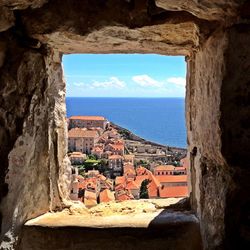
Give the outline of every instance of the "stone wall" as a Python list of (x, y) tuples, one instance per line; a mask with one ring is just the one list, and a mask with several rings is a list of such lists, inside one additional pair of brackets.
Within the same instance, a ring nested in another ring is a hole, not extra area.
[(250, 1), (238, 0), (204, 0), (198, 1), (174, 0), (101, 0), (84, 1), (72, 0), (1, 0), (0, 5), (0, 98), (0, 188), (2, 223), (2, 231), (5, 247), (9, 246), (19, 232), (21, 225), (28, 219), (50, 210), (60, 209), (69, 203), (67, 189), (70, 173), (66, 156), (65, 87), (61, 65), (61, 53), (126, 53), (130, 52), (147, 53), (154, 53), (186, 56), (188, 68), (187, 81), (186, 116), (188, 135), (188, 148), (191, 164), (190, 198), (192, 207), (200, 219), (204, 249), (236, 249), (241, 243), (246, 245), (249, 238), (249, 194), (249, 164), (248, 160), (250, 141), (249, 112), (250, 67), (249, 63), (250, 21)]
[(195, 53), (189, 62), (189, 66), (192, 73), (190, 76), (187, 88), (187, 122), (188, 132), (189, 152), (191, 160), (191, 184), (192, 188), (191, 199), (192, 203), (196, 210), (201, 222), (201, 229), (206, 249), (220, 247), (224, 234), (224, 223), (225, 199), (225, 195), (227, 191), (230, 179), (227, 173), (227, 167), (221, 152), (221, 129), (219, 124), (221, 115), (220, 106), (220, 100), (222, 81), (225, 71), (224, 51), (227, 45), (227, 37), (224, 32), (220, 31), (214, 33), (201, 48), (199, 52)]
[(234, 249), (243, 245), (245, 249), (250, 247), (249, 226), (250, 196), (249, 195), (250, 186), (249, 159), (250, 137), (250, 49), (249, 45), (250, 41), (250, 24), (237, 24), (228, 30), (228, 46), (225, 55), (225, 63), (226, 71), (222, 82), (221, 95), (221, 103), (220, 107), (221, 111), (220, 123), (221, 129), (221, 139), (222, 143), (221, 152), (228, 165), (228, 174), (232, 179), (229, 188), (225, 194), (226, 200), (225, 215), (225, 247)]
[(196, 210), (200, 220), (203, 239), (205, 249), (215, 249), (220, 248), (235, 249), (240, 246), (245, 247), (249, 244), (248, 230), (247, 226), (249, 206), (249, 197), (247, 193), (250, 188), (249, 182), (248, 155), (248, 149), (250, 145), (249, 126), (249, 82), (250, 76), (249, 55), (249, 25), (244, 24), (217, 31), (206, 41), (198, 52), (193, 55), (188, 63), (189, 67), (186, 106), (186, 116), (188, 132), (189, 152), (191, 163), (191, 181), (190, 185), (192, 206)]
[(1, 212), (3, 216), (2, 221), (2, 234), (6, 234), (4, 240), (9, 241), (14, 240), (15, 233), (26, 220), (37, 216), (43, 213), (63, 206), (63, 199), (67, 197), (67, 181), (70, 171), (67, 171), (68, 163), (66, 157), (66, 137), (65, 106), (65, 84), (62, 79), (62, 71), (60, 58), (55, 56), (52, 51), (44, 48), (34, 49), (28, 48), (22, 44), (25, 40), (21, 40), (16, 36), (8, 32), (5, 34), (4, 59), (0, 70), (1, 86), (1, 125), (0, 129), (1, 147), (0, 154), (2, 163), (1, 168)]

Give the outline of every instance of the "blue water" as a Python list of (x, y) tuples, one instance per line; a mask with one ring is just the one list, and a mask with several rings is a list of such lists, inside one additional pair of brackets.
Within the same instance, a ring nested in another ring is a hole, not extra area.
[(185, 109), (185, 102), (184, 98), (97, 98), (75, 97), (66, 97), (67, 113), (67, 117), (74, 115), (98, 115), (106, 117), (110, 121), (114, 122), (116, 124), (128, 129), (137, 135), (145, 139), (160, 143), (166, 145), (178, 147), (186, 147)]

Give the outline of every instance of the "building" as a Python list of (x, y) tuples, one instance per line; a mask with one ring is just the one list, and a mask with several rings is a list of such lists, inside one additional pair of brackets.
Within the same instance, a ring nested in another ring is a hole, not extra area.
[(158, 175), (154, 177), (159, 181), (162, 186), (166, 187), (173, 186), (171, 187), (182, 186), (187, 186), (187, 175)]
[(97, 131), (93, 130), (88, 130), (80, 128), (74, 128), (68, 131), (68, 150), (71, 151), (77, 151), (88, 154), (92, 152), (91, 151), (94, 147), (98, 140), (98, 135)]
[(78, 169), (76, 167), (72, 167), (72, 174), (71, 178), (70, 191), (70, 199), (73, 200), (78, 200), (78, 195), (79, 189), (78, 180), (77, 175), (78, 177)]
[(144, 167), (140, 166), (136, 168), (136, 172), (137, 176), (146, 175), (148, 175), (148, 171), (150, 170), (148, 170)]
[(83, 164), (83, 163), (86, 159), (87, 158), (86, 154), (84, 154), (80, 152), (72, 152), (71, 154), (70, 152), (69, 158), (72, 165), (76, 165)]
[(120, 155), (111, 155), (108, 158), (108, 162), (110, 170), (111, 169), (114, 176), (121, 176), (123, 172), (123, 157)]
[(188, 187), (186, 186), (177, 186), (171, 187), (161, 186), (161, 189), (160, 187), (159, 192), (160, 198), (176, 198), (187, 197), (188, 195)]
[(98, 128), (106, 129), (108, 122), (104, 117), (100, 116), (71, 116), (69, 119), (69, 129), (76, 128), (88, 128), (86, 129), (93, 128)]
[(135, 155), (131, 154), (125, 154), (123, 155), (124, 159), (124, 163), (132, 163), (130, 164), (134, 165), (134, 161)]
[(186, 175), (187, 173), (186, 168), (184, 167), (176, 167), (172, 165), (159, 165), (154, 168), (154, 172), (153, 170), (155, 176), (162, 175)]
[(131, 193), (128, 189), (127, 190), (125, 186), (123, 183), (118, 185), (115, 188), (115, 194), (116, 200), (121, 201), (130, 200), (134, 199), (133, 195)]
[(115, 155), (119, 155), (123, 156), (124, 154), (124, 145), (123, 141), (118, 141), (116, 142), (107, 144), (105, 148), (105, 151), (110, 151), (113, 152), (111, 153)]
[(96, 192), (93, 191), (85, 190), (84, 197), (84, 203), (87, 207), (91, 207), (97, 205), (97, 196)]
[(188, 157), (185, 157), (181, 159), (180, 162), (181, 166), (187, 168), (185, 169), (189, 169), (189, 161)]
[(105, 202), (115, 201), (115, 199), (114, 192), (113, 192), (108, 189), (103, 189), (105, 190), (101, 191), (99, 197), (100, 203)]
[(155, 176), (160, 175), (172, 175), (174, 174), (175, 166), (171, 165), (158, 165), (160, 166), (156, 166), (154, 169), (154, 174)]
[(103, 145), (97, 145), (93, 147), (91, 151), (91, 154), (96, 156), (98, 159), (102, 158), (103, 152), (104, 154), (104, 149)]
[(136, 173), (133, 165), (129, 163), (127, 163), (123, 165), (123, 173), (125, 174), (123, 174), (126, 179), (126, 180), (131, 181), (135, 179), (136, 175)]
[(130, 191), (129, 192), (133, 195), (134, 199), (139, 199), (140, 197), (140, 186), (134, 181), (130, 181), (126, 183), (126, 189)]
[(187, 175), (187, 171), (186, 167), (175, 167), (174, 174), (177, 175)]

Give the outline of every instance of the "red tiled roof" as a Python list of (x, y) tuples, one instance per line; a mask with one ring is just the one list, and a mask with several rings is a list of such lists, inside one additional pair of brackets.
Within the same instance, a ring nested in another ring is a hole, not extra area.
[(125, 188), (125, 182), (123, 183), (117, 184), (115, 187), (116, 192), (118, 190), (124, 190)]
[(124, 145), (122, 144), (110, 144), (110, 145), (113, 149), (114, 150), (123, 150), (124, 149)]
[(96, 193), (94, 192), (89, 191), (85, 190), (84, 197), (84, 201), (85, 205), (90, 206), (96, 205), (97, 203), (96, 197)]
[(115, 180), (115, 184), (118, 185), (122, 183), (125, 183), (125, 177), (123, 176), (117, 176)]
[(108, 189), (104, 189), (101, 193), (100, 191), (100, 202), (107, 202), (115, 200), (114, 193), (112, 192)]
[(140, 189), (140, 187), (135, 181), (131, 181), (126, 184), (126, 189), (130, 189), (128, 190), (135, 189)]
[(111, 155), (107, 158), (110, 160), (117, 159), (121, 159), (124, 158), (120, 155)]
[(95, 152), (103, 152), (103, 148), (98, 146), (97, 146), (93, 147), (94, 148), (90, 151)]
[(175, 167), (175, 171), (185, 171), (187, 169), (184, 167)]
[(151, 182), (155, 184), (155, 186), (159, 187), (160, 185), (160, 181), (150, 172), (149, 171), (149, 175)]
[(124, 175), (134, 175), (135, 177), (136, 174), (134, 169), (128, 168), (126, 169), (124, 169)]
[(86, 187), (85, 182), (78, 182), (78, 188), (81, 189), (85, 189)]
[(175, 166), (171, 165), (161, 165), (157, 166), (153, 169), (156, 171), (173, 171), (175, 168)]
[(97, 138), (98, 136), (98, 135), (97, 131), (92, 130), (88, 130), (80, 128), (74, 128), (70, 130), (69, 129), (68, 136), (70, 138), (88, 138), (92, 137)]
[(100, 174), (99, 175), (98, 173), (97, 178), (103, 181), (105, 181), (107, 179), (104, 175)]
[(132, 199), (126, 194), (121, 194), (123, 195), (119, 195), (117, 198), (118, 201), (123, 201)]
[(88, 120), (86, 121), (91, 120), (101, 121), (105, 120), (105, 118), (101, 116), (72, 116), (68, 119), (73, 120)]
[(137, 169), (136, 167), (136, 171), (137, 175), (147, 175), (148, 170), (145, 168), (141, 166), (140, 165)]
[(170, 183), (173, 182), (177, 183), (178, 182), (187, 182), (187, 175), (158, 175), (154, 177), (161, 183), (170, 182)]
[(84, 157), (85, 155), (81, 152), (72, 152), (70, 155), (70, 157)]
[(187, 197), (188, 195), (188, 187), (186, 186), (177, 186), (173, 187), (163, 187), (159, 188), (159, 193), (161, 198), (170, 198)]

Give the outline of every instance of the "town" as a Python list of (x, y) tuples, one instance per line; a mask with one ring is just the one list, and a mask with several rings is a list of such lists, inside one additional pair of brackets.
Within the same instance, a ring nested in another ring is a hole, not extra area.
[(88, 208), (104, 202), (142, 199), (175, 198), (185, 197), (188, 195), (187, 178), (187, 173), (189, 165), (186, 156), (186, 150), (172, 148), (144, 140), (134, 135), (129, 131), (110, 122), (105, 118), (101, 116), (73, 116), (67, 119), (68, 127), (68, 154), (72, 167), (72, 180), (70, 189), (70, 198), (73, 200), (81, 200)]

